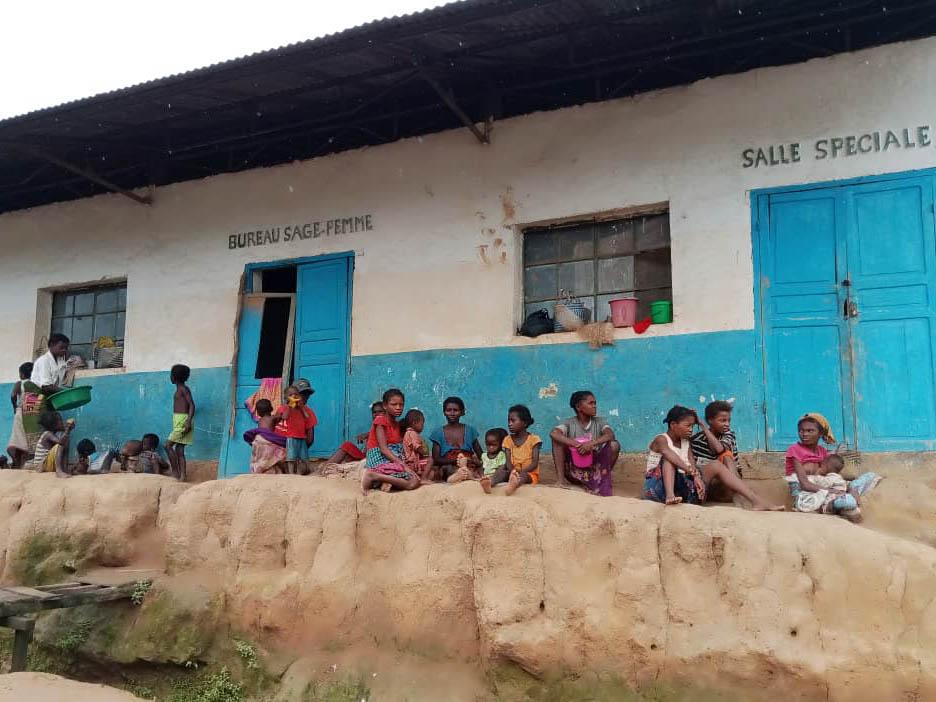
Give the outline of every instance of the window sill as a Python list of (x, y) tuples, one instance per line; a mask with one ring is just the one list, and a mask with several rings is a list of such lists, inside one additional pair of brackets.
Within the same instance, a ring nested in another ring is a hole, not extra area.
[[(634, 339), (651, 338), (657, 336), (667, 336), (682, 333), (672, 321), (668, 323), (651, 325), (645, 333), (637, 334), (632, 327), (619, 327), (614, 329), (614, 337), (615, 341)], [(514, 336), (514, 343), (525, 345), (571, 343), (584, 341), (576, 331), (566, 331), (543, 334), (537, 337), (528, 337), (518, 334)]]
[(118, 367), (120, 368), (81, 369), (77, 370), (75, 376), (76, 379), (108, 376), (127, 373), (127, 367)]

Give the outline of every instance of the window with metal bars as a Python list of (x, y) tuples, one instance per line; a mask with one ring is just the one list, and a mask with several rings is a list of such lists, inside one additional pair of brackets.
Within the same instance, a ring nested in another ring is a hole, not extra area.
[(51, 328), (51, 333), (63, 333), (71, 340), (69, 355), (78, 355), (87, 361), (93, 358), (93, 350), (96, 343), (103, 337), (111, 338), (118, 347), (123, 347), (125, 338), (126, 296), (127, 290), (126, 283), (112, 285), (88, 287), (79, 289), (58, 291), (53, 294)]
[(545, 308), (553, 317), (555, 304), (567, 293), (581, 301), (588, 311), (589, 321), (603, 321), (610, 317), (609, 301), (624, 297), (636, 297), (638, 301), (638, 319), (650, 316), (650, 304), (655, 301), (672, 299), (669, 215), (667, 211), (607, 221), (593, 221), (524, 230), (523, 245), (524, 285), (524, 317), (537, 310)]

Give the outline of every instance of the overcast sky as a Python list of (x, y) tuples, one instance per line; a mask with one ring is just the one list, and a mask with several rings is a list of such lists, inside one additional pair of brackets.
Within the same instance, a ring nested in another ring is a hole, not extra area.
[(155, 2), (134, 2), (107, 0), (5, 0), (0, 29), (0, 119), (255, 52), (335, 32), (372, 20), (446, 4), (444, 0), (159, 0)]

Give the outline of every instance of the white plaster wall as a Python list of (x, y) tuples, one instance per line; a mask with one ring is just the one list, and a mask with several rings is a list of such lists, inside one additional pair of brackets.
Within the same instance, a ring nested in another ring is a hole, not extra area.
[[(936, 38), (784, 67), (754, 71), (618, 101), (525, 116), (495, 124), (492, 146), (480, 146), (465, 129), (304, 162), (159, 188), (154, 206), (145, 208), (113, 195), (0, 215), (0, 312), (6, 334), (0, 349), (0, 380), (13, 380), (17, 365), (32, 354), (38, 288), (124, 276), (128, 279), (127, 362), (129, 371), (163, 370), (176, 361), (202, 368), (231, 362), (237, 286), (245, 263), (350, 250), (357, 251), (353, 304), (353, 351), (355, 355), (441, 348), (575, 341), (571, 334), (529, 340), (516, 337), (520, 275), (517, 224), (663, 201), (670, 201), (675, 324), (651, 329), (652, 334), (669, 334), (752, 328), (754, 319), (749, 194), (751, 189), (921, 168), (936, 165), (935, 147), (815, 161), (808, 146), (816, 138), (936, 123), (936, 92), (926, 89), (936, 68)], [(227, 236), (241, 231), (365, 213), (373, 214), (374, 231), (230, 251)], [(742, 169), (740, 155), (743, 148), (792, 141), (804, 142), (804, 161), (768, 169)], [(489, 245), (489, 263), (481, 262), (478, 246)], [(633, 333), (621, 331), (622, 344)]]

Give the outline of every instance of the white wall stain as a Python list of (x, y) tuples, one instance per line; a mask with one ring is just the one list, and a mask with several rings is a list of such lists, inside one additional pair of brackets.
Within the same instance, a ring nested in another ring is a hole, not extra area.
[(554, 382), (546, 386), (540, 388), (538, 394), (540, 399), (547, 399), (556, 397), (558, 394), (558, 385)]
[(700, 395), (699, 398), (699, 402), (700, 404), (704, 404), (706, 402), (706, 398), (704, 395)]
[(618, 417), (620, 413), (618, 408), (614, 408), (609, 411), (609, 416)]

